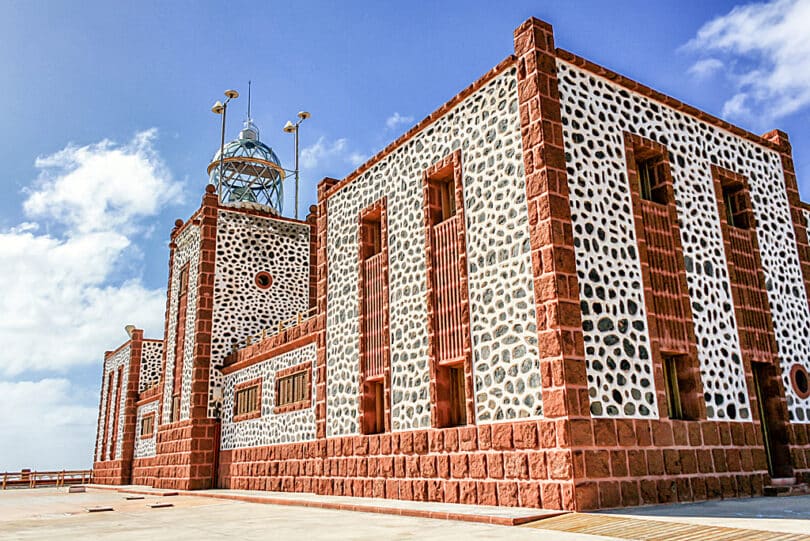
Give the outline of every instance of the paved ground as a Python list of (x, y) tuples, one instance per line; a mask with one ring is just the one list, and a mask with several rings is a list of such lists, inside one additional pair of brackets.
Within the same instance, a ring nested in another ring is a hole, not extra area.
[[(25, 489), (0, 491), (0, 539), (40, 540), (67, 539), (104, 539), (150, 541), (175, 540), (260, 540), (289, 539), (300, 541), (311, 539), (326, 540), (437, 540), (457, 539), (465, 541), (492, 539), (536, 540), (551, 539), (547, 531), (504, 526), (301, 507), (257, 504), (192, 496), (147, 497), (143, 500), (125, 501), (126, 494), (106, 491), (89, 491), (83, 494), (68, 494), (66, 489)], [(613, 538), (554, 532), (553, 539), (570, 540), (608, 540)], [(85, 508), (104, 505), (115, 507), (113, 512), (88, 513)], [(152, 509), (146, 505), (157, 501), (174, 503), (174, 508)]]
[[(175, 540), (268, 539), (402, 540), (463, 539), (591, 540), (628, 539), (707, 539), (720, 536), (725, 539), (799, 539), (799, 534), (810, 534), (810, 496), (783, 498), (764, 498), (652, 507), (597, 514), (572, 514), (515, 527), (302, 507), (260, 504), (183, 495), (166, 497), (146, 496), (140, 500), (126, 500), (127, 494), (92, 490), (82, 494), (68, 494), (66, 489), (49, 489), (0, 490), (0, 539), (113, 539), (147, 541)], [(109, 512), (87, 513), (88, 507), (111, 506), (116, 510)], [(172, 508), (154, 509), (147, 506), (157, 502), (173, 503)], [(782, 538), (751, 530), (785, 532)]]

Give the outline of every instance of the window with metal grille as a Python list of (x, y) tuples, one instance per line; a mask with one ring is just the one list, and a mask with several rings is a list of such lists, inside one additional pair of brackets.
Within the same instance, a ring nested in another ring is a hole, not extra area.
[(235, 397), (234, 414), (237, 416), (254, 413), (260, 410), (260, 385), (256, 384), (240, 389), (235, 392)]
[(154, 429), (154, 414), (149, 414), (142, 417), (140, 425), (140, 434), (142, 438), (147, 438), (152, 436)]
[(309, 386), (309, 371), (305, 370), (280, 377), (276, 380), (276, 399), (275, 406), (278, 407), (289, 405), (308, 400)]

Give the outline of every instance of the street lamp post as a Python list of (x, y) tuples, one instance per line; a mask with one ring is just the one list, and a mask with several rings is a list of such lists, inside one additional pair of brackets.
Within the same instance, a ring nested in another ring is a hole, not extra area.
[(295, 139), (295, 164), (294, 168), (295, 182), (295, 203), (294, 218), (298, 220), (299, 194), (299, 127), (302, 122), (311, 116), (310, 112), (300, 111), (297, 115), (299, 119), (294, 125), (290, 120), (286, 123), (283, 129), (286, 133), (294, 133)]
[(226, 122), (227, 107), (231, 99), (239, 98), (239, 93), (235, 90), (227, 90), (223, 93), (226, 97), (225, 102), (216, 101), (211, 110), (213, 113), (222, 115), (221, 136), (221, 144), (219, 156), (219, 170), (217, 192), (220, 198), (222, 194), (221, 190), (223, 177), (224, 153), (224, 145)]

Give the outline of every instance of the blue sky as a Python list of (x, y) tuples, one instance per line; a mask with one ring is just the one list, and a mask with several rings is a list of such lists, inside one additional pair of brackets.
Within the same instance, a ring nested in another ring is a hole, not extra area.
[[(175, 218), (187, 218), (198, 205), (207, 178), (204, 171), (219, 142), (219, 119), (208, 110), (227, 87), (244, 93), (229, 109), (228, 138), (235, 138), (245, 114), (247, 80), (253, 80), (253, 115), (264, 141), (275, 149), (286, 167), (292, 167), (293, 140), (280, 128), (302, 108), (313, 114), (301, 127), (303, 181), (301, 215), (315, 200), (315, 186), (323, 176), (341, 177), (513, 52), (513, 29), (531, 15), (553, 23), (558, 45), (759, 134), (777, 127), (790, 133), (803, 199), (810, 200), (810, 46), (800, 22), (810, 16), (809, 0), (783, 0), (739, 6), (734, 2), (239, 2), (71, 2), (53, 1), (0, 1), (0, 83), (4, 105), (0, 142), (1, 184), (7, 196), (0, 198), (0, 351), (0, 455), (0, 470), (24, 467), (90, 467), (102, 354), (125, 340), (124, 325), (132, 322), (160, 338), (167, 272), (167, 239)], [(291, 215), (292, 186), (286, 193), (286, 214)]]

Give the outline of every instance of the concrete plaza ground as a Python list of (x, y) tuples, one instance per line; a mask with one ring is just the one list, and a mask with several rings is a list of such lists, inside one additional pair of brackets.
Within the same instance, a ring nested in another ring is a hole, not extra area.
[[(683, 539), (810, 540), (810, 496), (715, 501), (696, 504), (660, 506), (599, 513), (565, 514), (518, 526), (509, 526), (298, 506), (286, 506), (238, 501), (191, 495), (164, 496), (149, 494), (138, 500), (126, 500), (131, 494), (90, 489), (86, 493), (68, 494), (67, 489), (42, 488), (0, 491), (0, 539), (113, 539), (147, 541), (173, 540), (264, 539), (404, 540), (463, 539), (591, 540), (608, 539)], [(114, 511), (90, 513), (88, 508), (111, 506)], [(150, 503), (172, 503), (169, 508), (151, 508)], [(401, 502), (404, 509), (413, 502)]]

